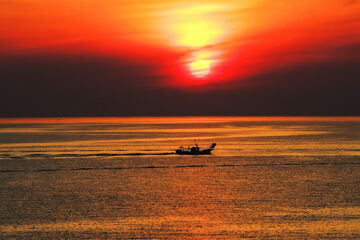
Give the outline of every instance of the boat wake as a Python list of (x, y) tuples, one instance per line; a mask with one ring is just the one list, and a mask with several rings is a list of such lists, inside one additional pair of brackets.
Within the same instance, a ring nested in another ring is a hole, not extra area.
[(230, 164), (208, 165), (204, 164), (196, 165), (163, 165), (155, 166), (151, 165), (147, 166), (125, 166), (103, 167), (90, 167), (68, 168), (55, 168), (33, 169), (32, 170), (26, 169), (14, 169), (0, 170), (0, 173), (10, 173), (33, 172), (46, 172), (69, 171), (82, 171), (115, 170), (129, 170), (162, 169), (169, 169), (192, 168), (212, 168), (217, 167), (224, 168), (247, 167), (285, 167), (308, 166), (326, 166), (333, 165), (331, 166), (340, 165), (360, 165), (360, 162), (309, 162), (305, 163), (281, 163), (247, 164)]
[(0, 159), (21, 159), (32, 158), (30, 159), (37, 158), (42, 158), (46, 159), (57, 158), (76, 158), (76, 157), (80, 158), (85, 157), (106, 157), (127, 156), (156, 156), (173, 155), (176, 153), (172, 152), (152, 153), (146, 153), (136, 152), (134, 153), (104, 153), (76, 154), (69, 153), (67, 154), (48, 154), (36, 153), (23, 155), (21, 156), (9, 154), (0, 154)]

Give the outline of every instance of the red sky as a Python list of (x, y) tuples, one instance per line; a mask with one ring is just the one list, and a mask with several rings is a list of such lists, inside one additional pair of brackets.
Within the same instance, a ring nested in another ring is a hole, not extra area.
[[(108, 88), (129, 87), (159, 89), (223, 91), (227, 89), (244, 89), (250, 86), (281, 84), (267, 79), (303, 68), (308, 68), (320, 64), (323, 71), (332, 70), (335, 63), (352, 70), (360, 60), (360, 0), (305, 0), (301, 1), (283, 0), (273, 1), (267, 0), (231, 1), (170, 1), (166, 0), (133, 1), (111, 0), (106, 1), (94, 0), (79, 1), (61, 0), (1, 0), (0, 5), (0, 54), (1, 66), (7, 73), (4, 78), (11, 79), (26, 78), (26, 76), (12, 74), (11, 69), (22, 69), (36, 81), (46, 76), (47, 81), (57, 81), (60, 87), (62, 80), (50, 74), (59, 71), (69, 71), (68, 79), (72, 76), (75, 86), (80, 75), (84, 78), (89, 78), (87, 69), (95, 65), (103, 73), (95, 73), (99, 83), (95, 80), (90, 84), (105, 84)], [(296, 80), (286, 79), (285, 75), (280, 81), (291, 85), (297, 85)], [(350, 76), (355, 79), (360, 77), (355, 73)], [(46, 69), (45, 75), (38, 69)], [(111, 79), (102, 83), (102, 78)], [(14, 87), (9, 85), (9, 89), (15, 91)], [(72, 67), (66, 68), (66, 63)]]

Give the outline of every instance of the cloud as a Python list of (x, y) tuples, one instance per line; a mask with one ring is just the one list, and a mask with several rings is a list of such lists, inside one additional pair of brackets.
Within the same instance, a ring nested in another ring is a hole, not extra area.
[(127, 97), (138, 89), (148, 88), (156, 83), (161, 77), (154, 75), (153, 70), (154, 66), (150, 66), (132, 62), (128, 60), (90, 56), (31, 56), (20, 56), (4, 57), (0, 59), (1, 86), (0, 91), (0, 103), (1, 113), (3, 116), (12, 115), (33, 115), (61, 114), (71, 114), (91, 113), (93, 109), (116, 109), (118, 102), (127, 101)]
[(0, 97), (1, 117), (60, 116), (114, 116), (137, 115), (359, 115), (360, 111), (358, 107), (358, 89), (360, 89), (360, 81), (358, 80), (360, 59), (345, 62), (333, 61), (315, 63), (305, 63), (273, 70), (268, 72), (237, 81), (229, 82), (218, 82), (206, 91), (191, 91), (177, 88), (153, 87), (159, 78), (153, 71), (153, 66), (131, 62), (120, 59), (105, 58), (92, 56), (50, 56), (24, 56), (16, 58), (1, 58), (0, 63), (1, 80)]

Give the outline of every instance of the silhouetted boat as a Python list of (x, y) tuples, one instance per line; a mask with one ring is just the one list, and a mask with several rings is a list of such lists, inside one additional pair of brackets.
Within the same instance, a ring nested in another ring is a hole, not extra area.
[(195, 142), (195, 146), (190, 147), (190, 146), (187, 148), (182, 147), (184, 146), (179, 147), (176, 151), (176, 154), (180, 154), (195, 155), (202, 155), (211, 154), (211, 151), (215, 149), (216, 143), (212, 143), (210, 147), (206, 149), (201, 150), (197, 144)]

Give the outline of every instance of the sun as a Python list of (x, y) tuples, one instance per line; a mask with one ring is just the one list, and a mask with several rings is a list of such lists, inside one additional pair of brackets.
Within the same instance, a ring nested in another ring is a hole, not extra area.
[(189, 49), (191, 53), (185, 57), (183, 61), (185, 62), (191, 74), (197, 78), (194, 79), (203, 79), (210, 74), (212, 69), (219, 60), (218, 58), (219, 54), (213, 51), (206, 50), (224, 40), (226, 31), (225, 25), (222, 21), (218, 19), (219, 11), (224, 10), (224, 5), (214, 4), (199, 4), (201, 5), (182, 6), (184, 7), (177, 8), (169, 12), (166, 27), (172, 45), (178, 47)]
[(203, 79), (211, 73), (211, 68), (218, 62), (217, 58), (218, 56), (218, 52), (214, 51), (206, 50), (201, 50), (193, 52), (189, 60), (188, 68), (189, 68), (191, 74), (199, 79)]
[(210, 73), (210, 61), (208, 60), (199, 60), (192, 62), (189, 64), (189, 68), (192, 74), (193, 75), (199, 78), (202, 78), (206, 76)]

